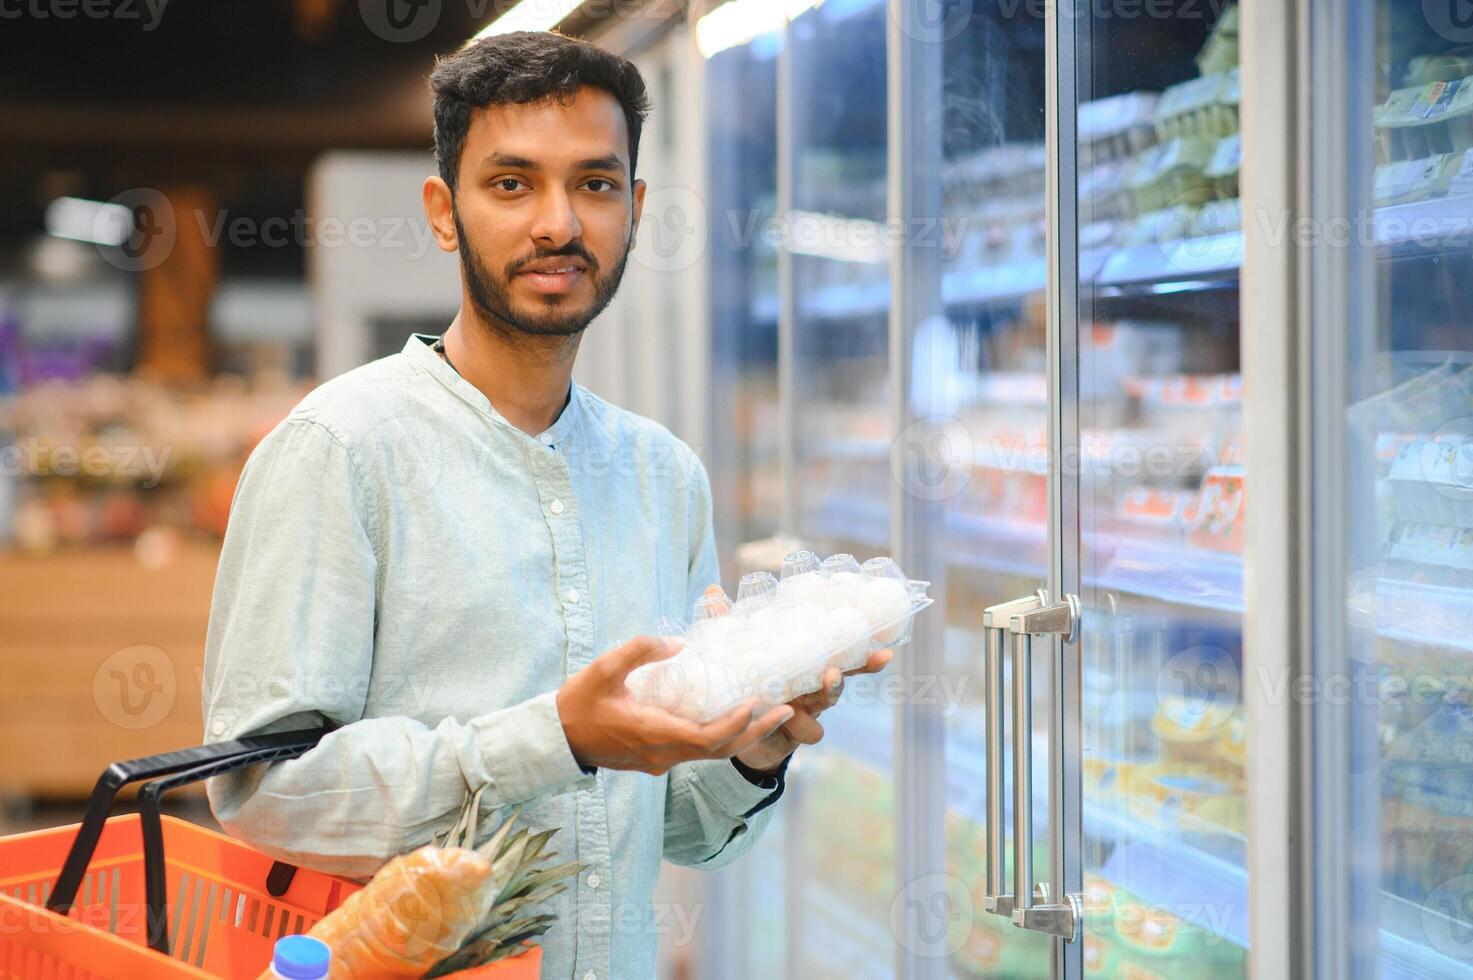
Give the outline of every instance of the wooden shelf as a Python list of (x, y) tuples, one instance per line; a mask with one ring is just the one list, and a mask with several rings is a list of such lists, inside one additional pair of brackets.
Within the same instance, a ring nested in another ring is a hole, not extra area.
[(151, 571), (138, 563), (130, 546), (109, 546), (38, 557), (0, 553), (0, 596), (0, 659), (7, 681), (0, 690), (0, 795), (73, 799), (86, 797), (100, 772), (111, 762), (199, 744), (203, 740), (200, 687), (210, 600), (219, 551), (216, 541), (186, 540), (166, 567)]

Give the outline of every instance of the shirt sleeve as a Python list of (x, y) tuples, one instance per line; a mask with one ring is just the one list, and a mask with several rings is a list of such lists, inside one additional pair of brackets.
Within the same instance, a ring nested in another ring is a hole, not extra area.
[(295, 416), (274, 430), (253, 453), (238, 484), (216, 579), (206, 645), (203, 704), (207, 741), (328, 724), (339, 726), (302, 757), (212, 779), (207, 787), (212, 810), (224, 829), (277, 858), (331, 873), (366, 878), (387, 860), (427, 842), (453, 822), (467, 791), (484, 786), (483, 809), (592, 785), (571, 754), (552, 692), (463, 722), (449, 717), (432, 726), (406, 717), (363, 717), (373, 664), (378, 562), (373, 535), (373, 509), (347, 448), (322, 424)]
[[(727, 759), (682, 763), (670, 768), (667, 781), (664, 856), (673, 863), (710, 869), (723, 866), (749, 850), (764, 831), (774, 812), (771, 805), (781, 796), (786, 763), (774, 774), (775, 788), (768, 788), (753, 782)], [(691, 546), (686, 608), (691, 608), (707, 586), (720, 582), (714, 533), (712, 496), (708, 473), (692, 451), (688, 470), (690, 474), (688, 515)]]

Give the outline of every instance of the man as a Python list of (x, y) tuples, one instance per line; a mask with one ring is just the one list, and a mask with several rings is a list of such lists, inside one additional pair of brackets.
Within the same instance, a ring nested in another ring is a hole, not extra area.
[[(432, 75), (438, 175), (424, 181), (424, 208), (440, 248), (461, 254), (462, 308), (441, 339), (413, 336), (402, 351), (328, 382), (309, 395), (253, 452), (237, 491), (218, 573), (207, 645), (204, 701), (208, 739), (328, 723), (340, 725), (303, 757), (213, 781), (209, 800), (225, 829), (284, 860), (361, 878), (448, 827), (467, 793), (484, 787), (486, 808), (522, 803), (530, 826), (561, 828), (555, 847), (588, 865), (557, 907), (558, 923), (543, 939), (546, 977), (652, 977), (657, 949), (650, 900), (662, 858), (703, 868), (723, 865), (750, 847), (771, 815), (791, 750), (823, 735), (816, 717), (839, 697), (843, 677), (831, 670), (824, 691), (780, 708), (744, 708), (698, 725), (629, 700), (624, 676), (671, 648), (646, 634), (664, 617), (687, 617), (695, 599), (718, 578), (709, 479), (693, 451), (659, 425), (605, 403), (570, 380), (581, 333), (614, 295), (635, 236), (646, 186), (633, 178), (647, 94), (635, 66), (582, 42), (543, 32), (486, 38), (439, 62)], [(862, 669), (879, 670), (890, 658), (885, 650)]]

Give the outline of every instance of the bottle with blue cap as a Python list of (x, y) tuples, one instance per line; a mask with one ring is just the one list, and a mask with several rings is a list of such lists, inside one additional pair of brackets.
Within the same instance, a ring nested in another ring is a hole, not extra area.
[(271, 970), (269, 976), (294, 980), (328, 980), (331, 964), (331, 951), (325, 943), (315, 938), (303, 935), (294, 935), (280, 938), (275, 945)]

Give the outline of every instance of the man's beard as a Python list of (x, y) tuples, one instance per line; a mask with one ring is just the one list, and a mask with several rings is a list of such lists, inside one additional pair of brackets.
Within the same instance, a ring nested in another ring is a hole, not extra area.
[(632, 245), (632, 235), (611, 274), (600, 276), (598, 262), (577, 242), (556, 251), (537, 254), (532, 261), (559, 256), (579, 257), (587, 264), (585, 275), (591, 276), (594, 287), (593, 303), (585, 309), (562, 311), (550, 306), (545, 314), (534, 316), (520, 315), (513, 311), (508, 293), (514, 272), (508, 268), (500, 279), (492, 275), (471, 245), (456, 209), (452, 207), (452, 215), (457, 230), (463, 275), (470, 298), (483, 319), (493, 324), (503, 323), (522, 333), (538, 336), (572, 336), (582, 332), (613, 298), (621, 281)]

